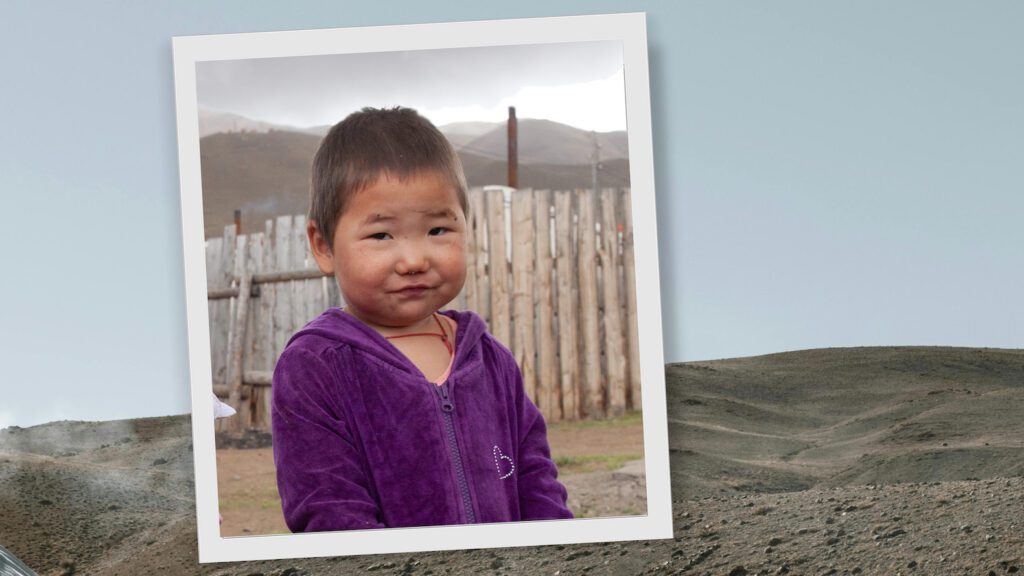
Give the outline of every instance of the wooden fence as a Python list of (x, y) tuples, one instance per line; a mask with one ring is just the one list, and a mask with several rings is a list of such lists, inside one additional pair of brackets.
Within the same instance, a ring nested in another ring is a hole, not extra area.
[[(613, 416), (641, 408), (630, 192), (626, 190), (572, 191), (473, 189), (469, 193), (468, 269), (465, 287), (451, 307), (476, 311), (487, 323), (490, 331), (513, 352), (523, 374), (525, 389), (548, 421)], [(218, 429), (270, 428), (270, 386), (273, 367), (289, 336), (329, 307), (343, 305), (336, 282), (320, 273), (307, 247), (305, 215), (268, 219), (263, 233), (236, 235), (234, 225), (226, 227), (224, 236), (206, 241), (211, 346), (214, 392), (239, 410), (239, 415), (219, 422)]]

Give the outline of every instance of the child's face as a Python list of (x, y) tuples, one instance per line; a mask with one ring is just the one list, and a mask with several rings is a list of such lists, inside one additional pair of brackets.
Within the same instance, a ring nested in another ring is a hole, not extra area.
[(441, 174), (427, 171), (413, 176), (403, 182), (386, 174), (350, 199), (336, 226), (333, 244), (330, 248), (312, 223), (309, 228), (311, 247), (321, 270), (336, 277), (348, 311), (371, 327), (409, 327), (421, 322), (455, 298), (463, 287), (466, 273), (466, 220), (455, 189)]

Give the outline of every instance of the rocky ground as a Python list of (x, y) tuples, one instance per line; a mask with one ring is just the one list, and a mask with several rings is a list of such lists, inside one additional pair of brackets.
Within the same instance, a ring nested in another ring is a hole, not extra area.
[(8, 428), (0, 432), (0, 543), (41, 574), (204, 574), (230, 576), (296, 576), (308, 574), (691, 574), (949, 574), (1010, 575), (1024, 571), (1024, 370), (1024, 351), (928, 348), (813, 351), (667, 367), (675, 539), (671, 540), (198, 565), (196, 551), (190, 432), (187, 416), (98, 423), (59, 422), (28, 429)]

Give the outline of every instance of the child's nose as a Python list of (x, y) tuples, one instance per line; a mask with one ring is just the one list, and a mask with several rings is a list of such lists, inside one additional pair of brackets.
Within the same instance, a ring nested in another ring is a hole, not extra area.
[(400, 254), (395, 266), (396, 272), (401, 275), (407, 275), (425, 272), (429, 266), (429, 262), (424, 251), (414, 243), (407, 243)]

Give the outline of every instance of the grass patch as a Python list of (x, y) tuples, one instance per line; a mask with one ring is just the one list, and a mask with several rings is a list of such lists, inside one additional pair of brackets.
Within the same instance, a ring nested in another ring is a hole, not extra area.
[(275, 498), (255, 499), (239, 496), (221, 498), (219, 503), (221, 511), (242, 510), (281, 510), (281, 501), (275, 494)]
[(281, 501), (278, 493), (276, 484), (275, 484), (264, 489), (258, 490), (248, 490), (228, 495), (222, 493), (219, 500), (219, 506), (221, 510), (271, 510), (275, 509), (280, 510), (281, 506)]
[(589, 420), (561, 421), (548, 424), (548, 430), (579, 429), (613, 429), (642, 425), (642, 412), (638, 411), (631, 411), (619, 417), (600, 420)]
[(642, 453), (624, 453), (620, 454), (588, 455), (582, 456), (555, 456), (554, 461), (560, 474), (574, 474), (597, 471), (611, 471), (619, 469), (627, 462), (644, 458)]

